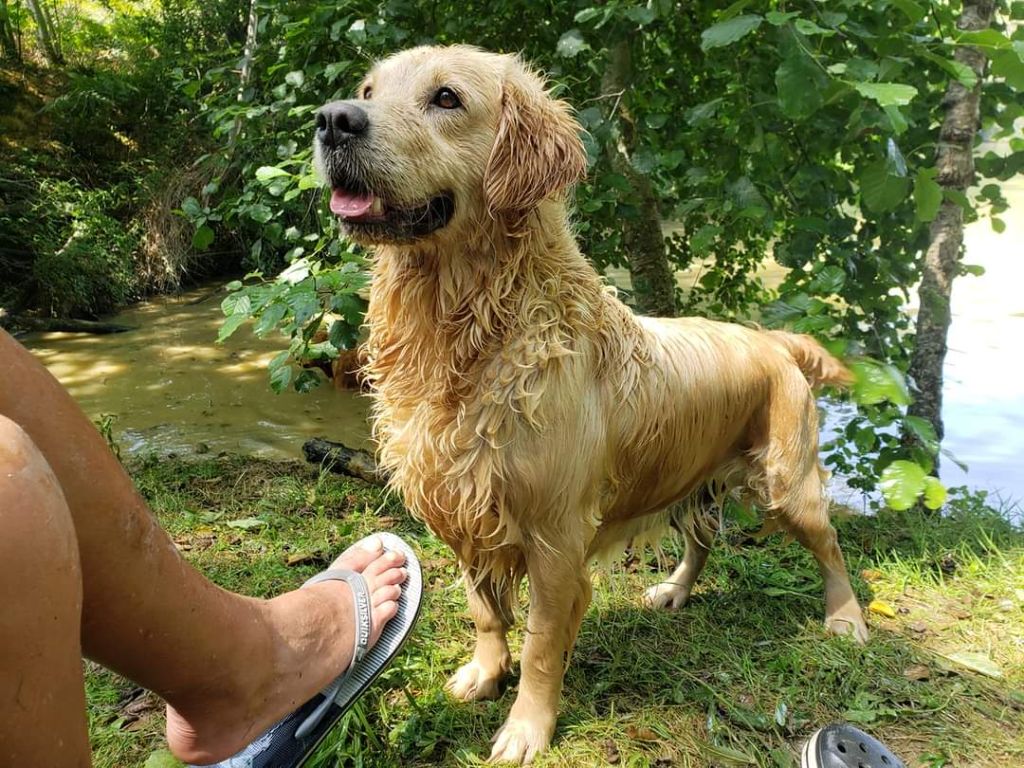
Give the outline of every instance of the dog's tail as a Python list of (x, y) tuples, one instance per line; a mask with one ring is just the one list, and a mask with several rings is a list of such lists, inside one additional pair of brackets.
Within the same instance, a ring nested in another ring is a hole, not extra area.
[(840, 361), (825, 350), (816, 340), (809, 336), (781, 331), (768, 331), (769, 335), (783, 347), (793, 359), (813, 388), (824, 386), (848, 387), (854, 380), (853, 374)]

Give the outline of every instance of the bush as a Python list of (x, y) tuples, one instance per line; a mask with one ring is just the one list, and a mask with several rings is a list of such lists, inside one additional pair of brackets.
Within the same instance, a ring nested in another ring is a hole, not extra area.
[(137, 226), (123, 224), (111, 215), (125, 200), (118, 187), (111, 190), (85, 190), (68, 181), (45, 180), (41, 185), (39, 198), (35, 208), (36, 220), (35, 249), (38, 255), (31, 269), (37, 295), (35, 303), (55, 316), (81, 316), (94, 317), (118, 308), (132, 297), (133, 255), (139, 244), (140, 238)]

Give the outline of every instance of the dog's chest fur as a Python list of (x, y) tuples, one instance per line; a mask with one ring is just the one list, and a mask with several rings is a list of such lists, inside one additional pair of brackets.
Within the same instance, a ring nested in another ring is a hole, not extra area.
[(523, 442), (540, 438), (544, 429), (544, 396), (549, 380), (572, 353), (573, 339), (562, 319), (553, 314), (555, 303), (538, 300), (525, 310), (531, 322), (521, 323), (521, 304), (512, 312), (501, 304), (508, 301), (508, 288), (493, 292), (483, 291), (456, 302), (447, 298), (436, 273), (401, 262), (377, 267), (370, 310), (369, 371), (374, 390), (374, 430), (379, 446), (380, 460), (409, 508), (468, 561), (481, 551), (519, 543), (521, 536), (519, 512), (522, 506), (511, 496), (522, 484), (524, 467), (515, 461)]

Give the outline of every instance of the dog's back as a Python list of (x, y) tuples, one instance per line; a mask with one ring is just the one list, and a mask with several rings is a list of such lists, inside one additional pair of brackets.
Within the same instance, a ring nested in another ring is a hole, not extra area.
[[(773, 434), (784, 430), (795, 436), (784, 453), (776, 451), (773, 459), (786, 462), (786, 470), (794, 475), (817, 470), (817, 417), (812, 388), (821, 385), (843, 385), (850, 382), (849, 371), (810, 337), (780, 332), (767, 332), (696, 318), (664, 319), (638, 317), (642, 335), (639, 343), (647, 344), (650, 361), (639, 375), (631, 372), (622, 376), (636, 383), (625, 397), (621, 383), (612, 379), (607, 386), (608, 412), (614, 416), (609, 423), (607, 451), (612, 460), (611, 483), (617, 492), (608, 495), (605, 521), (634, 517), (661, 510), (723, 472), (736, 476), (736, 482), (749, 484), (749, 474), (760, 476), (773, 472), (760, 461)], [(766, 486), (759, 501), (767, 507), (775, 505)], [(738, 465), (747, 471), (736, 473)]]

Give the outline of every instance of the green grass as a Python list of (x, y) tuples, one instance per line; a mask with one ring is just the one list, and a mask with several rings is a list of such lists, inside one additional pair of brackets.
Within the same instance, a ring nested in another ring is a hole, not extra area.
[[(801, 548), (773, 539), (756, 542), (734, 528), (721, 537), (690, 604), (677, 614), (642, 610), (640, 592), (656, 578), (653, 557), (599, 576), (593, 604), (586, 616), (566, 680), (563, 705), (552, 750), (536, 762), (540, 766), (591, 766), (615, 761), (622, 766), (793, 766), (801, 739), (817, 726), (836, 720), (852, 720), (886, 740), (914, 766), (1016, 766), (1024, 764), (1024, 534), (975, 497), (959, 497), (941, 519), (905, 513), (846, 519), (837, 523), (856, 589), (865, 605), (877, 598), (897, 612), (895, 618), (869, 613), (873, 639), (865, 649), (823, 633), (821, 583), (811, 559)], [(298, 585), (359, 536), (387, 527), (417, 543), (425, 569), (428, 602), (408, 649), (330, 737), (314, 766), (473, 766), (489, 754), (489, 738), (501, 723), (514, 696), (514, 678), (500, 701), (466, 705), (443, 693), (445, 679), (470, 652), (472, 631), (452, 554), (394, 501), (358, 481), (326, 475), (300, 464), (227, 457), (194, 462), (159, 460), (132, 466), (135, 480), (185, 555), (219, 584), (253, 595), (271, 595)], [(137, 766), (162, 745), (162, 709), (154, 698), (113, 675), (88, 664), (87, 683), (95, 766)], [(983, 676), (948, 658), (962, 652), (982, 654), (1001, 676)], [(521, 635), (513, 630), (513, 651), (518, 652)]]

